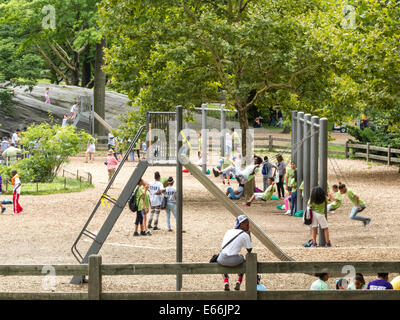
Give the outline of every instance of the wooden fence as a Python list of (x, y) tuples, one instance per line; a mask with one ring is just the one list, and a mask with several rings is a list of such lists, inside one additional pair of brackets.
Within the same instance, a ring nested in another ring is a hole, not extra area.
[[(389, 147), (383, 147), (371, 146), (369, 142), (366, 145), (362, 144), (354, 144), (346, 141), (345, 148), (345, 157), (348, 158), (350, 149), (352, 149), (352, 154), (356, 157), (365, 158), (368, 163), (371, 159), (374, 160), (383, 161), (387, 163), (387, 165), (396, 164), (400, 164), (400, 157), (392, 156), (400, 153), (400, 149), (397, 149)], [(372, 154), (371, 151), (379, 151), (387, 154), (385, 155), (380, 155)], [(356, 152), (356, 150), (361, 150), (365, 150), (365, 152)]]
[[(394, 290), (331, 290), (321, 291), (299, 290), (279, 290), (257, 291), (256, 282), (258, 273), (274, 274), (279, 273), (306, 273), (325, 272), (344, 275), (342, 271), (343, 267), (349, 265), (354, 267), (356, 271), (365, 274), (375, 274), (379, 272), (400, 272), (400, 261), (382, 262), (354, 262), (350, 261), (338, 262), (258, 262), (256, 253), (247, 253), (246, 262), (236, 267), (224, 267), (217, 264), (203, 263), (170, 263), (148, 264), (102, 264), (102, 259), (100, 255), (89, 256), (89, 264), (75, 265), (53, 265), (56, 276), (88, 275), (88, 293), (27, 292), (23, 293), (12, 293), (6, 292), (0, 293), (0, 299), (15, 299), (34, 300), (43, 299), (50, 300), (54, 299), (93, 300), (295, 300), (299, 299), (316, 300), (351, 300), (357, 299), (372, 300), (385, 299), (400, 300), (400, 291)], [(225, 291), (193, 292), (183, 291), (161, 292), (132, 292), (126, 293), (102, 292), (102, 276), (131, 275), (167, 275), (190, 274), (210, 274), (237, 273), (242, 272), (246, 274), (245, 281), (245, 291)], [(0, 276), (46, 276), (42, 272), (43, 265), (0, 265)]]
[[(259, 136), (254, 138), (255, 141), (263, 141), (268, 143), (266, 144), (257, 144), (255, 143), (254, 147), (257, 148), (263, 148), (268, 149), (270, 153), (271, 152), (275, 149), (276, 150), (286, 150), (291, 153), (291, 139), (289, 138), (285, 138), (275, 137), (271, 135), (269, 135), (265, 137), (261, 137)], [(331, 155), (345, 155), (345, 151), (329, 150), (328, 148), (328, 154)], [(337, 146), (345, 148), (345, 144), (332, 143), (328, 143), (328, 146)], [(275, 144), (274, 141), (288, 142), (287, 143), (286, 145)]]

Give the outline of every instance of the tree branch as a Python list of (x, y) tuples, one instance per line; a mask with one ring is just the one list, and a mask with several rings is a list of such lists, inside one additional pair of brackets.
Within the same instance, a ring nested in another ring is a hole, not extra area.
[(76, 68), (60, 54), (59, 50), (58, 50), (52, 45), (50, 45), (51, 50), (55, 53), (55, 54), (67, 68), (74, 72), (76, 71)]
[(69, 83), (67, 76), (57, 67), (45, 53), (42, 49), (38, 44), (35, 44), (35, 46), (43, 58), (57, 74), (61, 76), (64, 80), (67, 86)]

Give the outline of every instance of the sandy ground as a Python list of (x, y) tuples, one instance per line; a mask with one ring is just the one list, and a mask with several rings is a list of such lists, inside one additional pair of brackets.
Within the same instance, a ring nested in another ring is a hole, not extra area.
[[(345, 197), (342, 207), (329, 217), (329, 226), (333, 248), (305, 248), (301, 245), (310, 238), (309, 229), (303, 225), (300, 218), (286, 216), (275, 207), (280, 201), (272, 201), (266, 204), (259, 202), (244, 210), (283, 250), (298, 261), (392, 260), (400, 260), (400, 222), (398, 218), (400, 197), (400, 178), (397, 167), (375, 164), (371, 167), (361, 160), (336, 160), (344, 174), (349, 185), (367, 203), (367, 209), (361, 214), (373, 219), (369, 227), (363, 228), (362, 223), (348, 219), (352, 205)], [(85, 164), (83, 158), (78, 157), (71, 160), (66, 169), (73, 171), (77, 169), (92, 172), (95, 188), (78, 193), (42, 196), (20, 196), (24, 212), (21, 216), (10, 215), (12, 208), (8, 205), (7, 214), (0, 216), (0, 240), (2, 244), (0, 264), (72, 264), (77, 263), (69, 250), (107, 184), (107, 174), (103, 157), (97, 157), (94, 163)], [(207, 262), (213, 254), (218, 252), (225, 231), (233, 227), (234, 219), (195, 178), (185, 172), (184, 177), (184, 191), (183, 224), (188, 233), (183, 234), (184, 255), (184, 262)], [(175, 232), (166, 232), (165, 211), (160, 214), (160, 230), (147, 237), (132, 237), (135, 214), (126, 207), (101, 251), (104, 263), (142, 263), (175, 262)], [(175, 276), (116, 276), (103, 278), (105, 291), (175, 291)], [(315, 278), (300, 274), (264, 275), (261, 282), (271, 289), (295, 289), (308, 288)], [(33, 277), (0, 277), (0, 291), (42, 291), (43, 276)], [(183, 290), (222, 290), (222, 277), (218, 275), (183, 276)], [(127, 162), (110, 193), (117, 196), (137, 164)], [(70, 277), (57, 278), (56, 292), (87, 291), (87, 285), (69, 285)], [(276, 261), (276, 258), (253, 236), (253, 242), (259, 261)], [(144, 176), (146, 180), (151, 181), (155, 171), (159, 170), (163, 176), (175, 176), (175, 167), (150, 167)], [(98, 231), (110, 209), (101, 207), (89, 230)], [(332, 168), (332, 162), (329, 162), (329, 182), (338, 182)], [(79, 247), (83, 253), (90, 243), (83, 241)], [(262, 186), (262, 178), (260, 174), (256, 179), (257, 185)], [(222, 189), (226, 189), (219, 180), (212, 178)], [(329, 284), (333, 289), (335, 279), (329, 279)], [(3, 195), (2, 199), (11, 199), (12, 195)], [(398, 274), (390, 274), (391, 278)]]

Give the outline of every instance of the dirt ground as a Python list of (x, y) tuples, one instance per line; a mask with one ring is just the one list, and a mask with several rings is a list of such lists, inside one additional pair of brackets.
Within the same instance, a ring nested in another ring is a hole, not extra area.
[[(336, 160), (344, 175), (347, 183), (366, 202), (367, 208), (361, 215), (372, 218), (371, 224), (365, 229), (360, 222), (348, 219), (352, 204), (346, 197), (341, 208), (329, 217), (329, 227), (333, 248), (304, 248), (302, 244), (310, 238), (309, 229), (302, 225), (301, 219), (284, 215), (276, 207), (281, 201), (271, 201), (266, 204), (259, 202), (248, 208), (238, 203), (251, 218), (286, 252), (297, 261), (400, 260), (400, 221), (399, 217), (400, 189), (400, 177), (397, 167), (374, 164), (370, 167), (362, 160)], [(40, 196), (20, 196), (24, 212), (19, 216), (11, 215), (12, 207), (8, 206), (6, 213), (0, 217), (0, 241), (2, 245), (0, 264), (76, 264), (70, 248), (107, 184), (107, 173), (104, 163), (105, 159), (102, 155), (87, 165), (81, 157), (74, 158), (64, 167), (68, 170), (84, 170), (92, 173), (95, 187), (80, 193)], [(207, 262), (213, 254), (218, 252), (225, 232), (234, 226), (234, 217), (191, 175), (184, 173), (184, 191), (183, 224), (186, 231), (183, 235), (183, 261), (188, 262)], [(135, 214), (126, 207), (100, 252), (104, 263), (154, 263), (175, 261), (175, 232), (167, 232), (164, 210), (160, 216), (160, 231), (154, 231), (152, 236), (132, 237)], [(103, 278), (103, 290), (108, 291), (175, 291), (175, 276), (116, 276)], [(315, 278), (301, 274), (265, 275), (261, 279), (268, 289), (307, 289)], [(33, 277), (0, 277), (0, 291), (42, 291), (43, 276)], [(183, 290), (222, 290), (222, 277), (218, 275), (183, 276)], [(118, 196), (137, 163), (127, 163), (115, 183), (110, 195)], [(56, 292), (87, 291), (87, 285), (69, 285), (70, 277), (57, 278)], [(253, 236), (254, 251), (258, 254), (259, 261), (276, 261), (275, 257)], [(175, 176), (176, 167), (149, 167), (144, 179), (151, 181), (156, 170), (160, 171), (162, 176)], [(110, 209), (102, 206), (88, 230), (97, 232)], [(338, 181), (329, 161), (329, 183)], [(84, 240), (79, 247), (83, 253), (90, 243)], [(257, 186), (262, 186), (262, 175), (256, 177)], [(226, 189), (218, 179), (212, 178), (222, 189)], [(12, 199), (12, 195), (3, 195), (1, 199)], [(333, 288), (335, 279), (329, 279), (329, 285)], [(390, 274), (391, 279), (398, 274)], [(173, 226), (176, 221), (171, 217)]]

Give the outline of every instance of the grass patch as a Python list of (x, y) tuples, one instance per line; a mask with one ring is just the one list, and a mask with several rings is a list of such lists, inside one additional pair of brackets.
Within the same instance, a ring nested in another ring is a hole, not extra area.
[(64, 193), (79, 192), (83, 191), (89, 188), (93, 188), (95, 186), (84, 181), (80, 182), (79, 180), (70, 178), (56, 177), (52, 183), (26, 183), (22, 182), (21, 191), (22, 195), (43, 195)]

